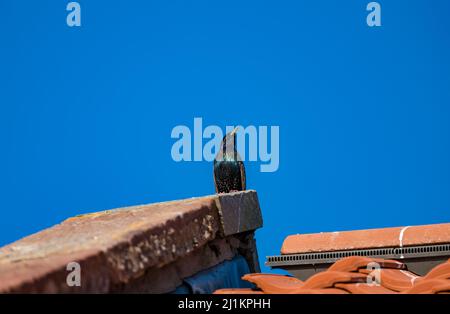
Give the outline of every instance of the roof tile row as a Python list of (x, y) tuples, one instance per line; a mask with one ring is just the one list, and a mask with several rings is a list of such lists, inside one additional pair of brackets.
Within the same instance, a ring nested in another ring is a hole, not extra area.
[(450, 260), (435, 267), (426, 276), (419, 276), (407, 270), (407, 266), (399, 261), (355, 256), (342, 259), (336, 262), (325, 271), (318, 273), (304, 281), (289, 276), (269, 274), (247, 274), (242, 278), (256, 285), (257, 289), (221, 289), (214, 292), (218, 294), (254, 293), (277, 294), (395, 294), (399, 293), (410, 294), (419, 294), (450, 293)]
[(281, 250), (281, 254), (292, 254), (316, 252), (336, 251), (373, 248), (390, 247), (396, 247), (437, 244), (446, 243), (450, 243), (450, 223), (438, 224), (387, 228), (333, 232), (329, 232), (313, 234), (298, 234), (288, 236), (284, 241)]

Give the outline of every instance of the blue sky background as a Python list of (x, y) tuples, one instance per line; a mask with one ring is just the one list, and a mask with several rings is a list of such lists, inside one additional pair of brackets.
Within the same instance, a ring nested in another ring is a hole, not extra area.
[(369, 28), (366, 24), (366, 1), (79, 1), (82, 7), (82, 28), (69, 28), (66, 24), (66, 1), (43, 0), (35, 1), (0, 0), (0, 246), (78, 214), (129, 205), (213, 194), (212, 164), (206, 162), (176, 163), (171, 159), (171, 131), (174, 126), (184, 124), (192, 127), (194, 117), (202, 117), (205, 125), (280, 125), (280, 169), (274, 173), (259, 173), (259, 164), (247, 163), (248, 187), (258, 191), (264, 218), (264, 227), (256, 233), (260, 258), (278, 253), (284, 238), (290, 234), (450, 222), (450, 206), (450, 2), (446, 0), (422, 1), (382, 1), (382, 28)]

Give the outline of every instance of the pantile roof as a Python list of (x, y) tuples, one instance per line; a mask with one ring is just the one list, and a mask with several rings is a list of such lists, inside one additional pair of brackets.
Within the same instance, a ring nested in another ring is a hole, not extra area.
[[(217, 294), (255, 293), (276, 294), (420, 294), (450, 293), (450, 260), (435, 267), (426, 276), (419, 276), (407, 270), (407, 266), (401, 262), (390, 260), (383, 260), (357, 256), (342, 259), (335, 263), (325, 271), (318, 273), (303, 281), (291, 276), (268, 274), (247, 274), (241, 278), (255, 284), (256, 289), (221, 289), (214, 292)], [(379, 265), (380, 268), (373, 269), (373, 265)]]
[(222, 289), (214, 293), (230, 293), (305, 294), (383, 294), (450, 293), (450, 223), (378, 229), (291, 235), (286, 238), (281, 249), (281, 255), (268, 257), (266, 265), (277, 268), (283, 268), (296, 277), (268, 274), (248, 274), (242, 277), (255, 285), (255, 289), (238, 290)]
[(290, 235), (285, 239), (281, 249), (281, 254), (293, 254), (315, 252), (348, 250), (374, 248), (387, 247), (398, 247), (437, 244), (446, 243), (450, 243), (450, 223), (439, 224), (388, 228), (336, 232), (330, 232), (314, 234), (304, 234)]

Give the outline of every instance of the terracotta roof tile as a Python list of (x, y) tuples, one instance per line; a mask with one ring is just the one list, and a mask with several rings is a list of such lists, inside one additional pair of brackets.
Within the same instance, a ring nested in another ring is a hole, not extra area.
[(404, 292), (404, 293), (411, 294), (430, 294), (446, 292), (450, 292), (450, 280), (438, 279), (430, 279), (426, 280), (423, 280), (418, 283), (412, 287), (412, 288), (405, 291)]
[(214, 294), (263, 294), (265, 293), (259, 290), (255, 290), (248, 288), (232, 288), (230, 289), (220, 289), (215, 291)]
[(313, 252), (334, 251), (387, 247), (397, 247), (430, 244), (450, 243), (450, 223), (439, 224), (375, 229), (337, 232), (332, 232), (313, 234), (290, 235), (284, 241), (281, 251), (282, 254), (293, 254)]
[(336, 288), (329, 288), (325, 289), (300, 289), (292, 291), (288, 294), (349, 294), (349, 292), (345, 290)]
[(388, 260), (376, 258), (372, 258), (359, 256), (352, 256), (338, 261), (333, 264), (329, 269), (331, 271), (357, 271), (361, 268), (365, 268), (372, 263), (377, 263), (380, 267), (385, 268), (402, 269), (406, 269), (406, 265), (398, 261), (392, 260)]
[[(380, 278), (381, 284), (385, 287), (394, 291), (400, 292), (413, 287), (416, 280), (420, 278), (420, 277), (416, 275), (411, 272), (405, 270), (391, 269), (380, 269)], [(372, 271), (364, 269), (361, 269), (360, 272), (363, 273), (368, 274)]]
[(270, 274), (247, 274), (241, 278), (255, 284), (261, 289), (267, 293), (275, 294), (279, 294), (288, 293), (294, 289), (303, 287), (304, 283), (300, 280), (296, 278), (282, 275)]
[(448, 262), (439, 265), (432, 269), (424, 278), (427, 279), (450, 279), (450, 262)]
[(380, 285), (374, 285), (376, 284), (371, 285), (366, 283), (347, 284), (349, 283), (343, 284), (340, 283), (335, 285), (338, 288), (348, 291), (349, 293), (356, 294), (395, 294), (397, 293), (393, 291)]
[(311, 277), (304, 283), (303, 288), (306, 289), (318, 289), (329, 288), (333, 287), (337, 283), (353, 283), (366, 282), (367, 278), (366, 274), (348, 272), (332, 271), (326, 271), (317, 274)]
[[(450, 293), (450, 263), (446, 262), (435, 267), (425, 276), (421, 277), (407, 270), (405, 264), (392, 260), (386, 260), (356, 257), (348, 257), (338, 261), (326, 270), (312, 276), (307, 280), (303, 282), (293, 277), (271, 274), (246, 274), (243, 279), (256, 284), (261, 291), (250, 290), (246, 289), (224, 289), (216, 291), (216, 293), (226, 294), (247, 293), (258, 293), (315, 294), (386, 294), (409, 293), (413, 294), (434, 293)], [(380, 280), (379, 285), (375, 284), (369, 284), (367, 280), (369, 275), (373, 270), (364, 268), (367, 264), (375, 261), (381, 266), (380, 273)]]
[[(450, 293), (450, 259), (446, 260), (450, 254), (450, 223), (442, 224), (407, 227), (378, 229), (290, 236), (285, 239), (282, 250), (282, 256), (272, 256), (270, 261), (273, 267), (285, 266), (287, 270), (297, 277), (307, 278), (303, 281), (289, 276), (262, 274), (247, 274), (242, 279), (255, 283), (265, 293), (314, 294), (350, 294)], [(443, 263), (435, 266), (439, 262)]]

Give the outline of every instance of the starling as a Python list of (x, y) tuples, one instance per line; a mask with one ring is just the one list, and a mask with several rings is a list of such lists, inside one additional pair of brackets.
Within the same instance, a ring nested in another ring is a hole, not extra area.
[(246, 189), (246, 178), (244, 165), (237, 151), (236, 142), (236, 137), (237, 127), (234, 130), (227, 134), (226, 134), (221, 143), (220, 149), (214, 160), (214, 180), (216, 193), (227, 193), (237, 191), (242, 191)]

